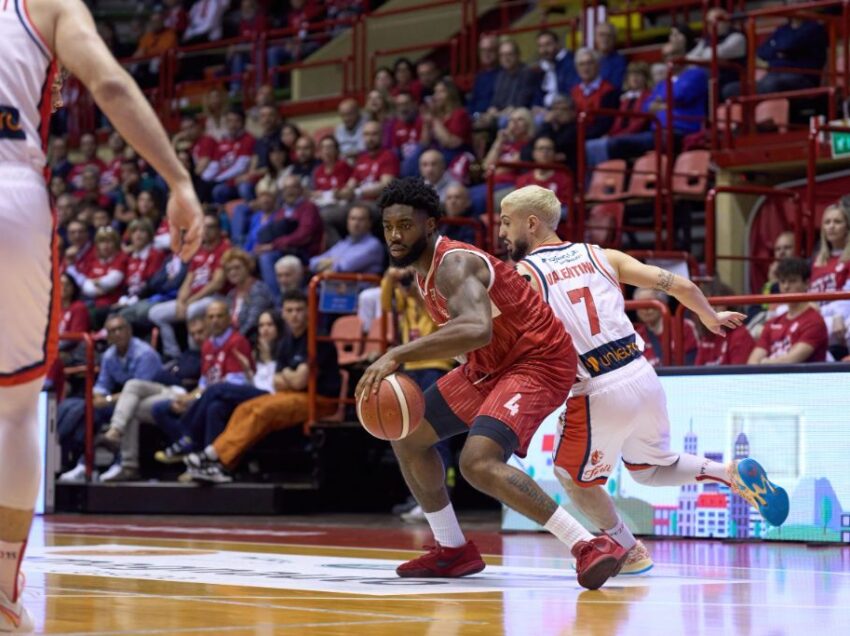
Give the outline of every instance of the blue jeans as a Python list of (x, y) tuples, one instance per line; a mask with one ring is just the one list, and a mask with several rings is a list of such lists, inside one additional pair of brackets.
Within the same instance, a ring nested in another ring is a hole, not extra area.
[(250, 227), (250, 221), (254, 211), (247, 203), (243, 203), (234, 207), (232, 218), (230, 220), (230, 237), (231, 241), (234, 246), (243, 247)]
[(590, 139), (585, 142), (585, 149), (586, 165), (589, 170), (609, 159), (608, 150), (609, 138), (598, 138), (596, 139)]
[(182, 431), (192, 439), (199, 443), (203, 441), (204, 448), (217, 438), (225, 428), (232, 413), (241, 403), (264, 394), (268, 393), (249, 384), (237, 384), (226, 382), (210, 385), (182, 418)]
[(212, 196), (213, 202), (222, 205), (232, 200), (239, 198), (249, 201), (254, 198), (254, 188), (253, 184), (244, 181), (236, 186), (232, 186), (226, 183), (219, 183), (214, 186), (212, 190)]
[[(183, 429), (181, 419), (181, 415), (176, 414), (171, 411), (172, 400), (164, 400), (153, 405), (151, 410), (152, 414), (152, 418), (157, 427), (162, 430), (169, 442), (173, 443), (181, 439), (186, 433)], [(198, 399), (190, 406), (185, 415), (188, 415), (195, 408), (199, 401)]]

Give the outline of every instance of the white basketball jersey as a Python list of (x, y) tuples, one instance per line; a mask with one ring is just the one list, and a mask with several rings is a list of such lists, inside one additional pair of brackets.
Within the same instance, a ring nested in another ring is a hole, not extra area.
[(42, 171), (46, 161), (44, 147), (51, 110), (51, 85), (53, 78), (52, 54), (29, 18), (26, 0), (0, 0), (0, 58), (3, 62), (0, 66), (0, 162), (27, 163)]
[(531, 252), (523, 261), (533, 272), (544, 297), (571, 337), (579, 358), (578, 380), (587, 380), (617, 369), (642, 356), (644, 344), (625, 313), (624, 298), (615, 274), (602, 249), (595, 245), (568, 242), (560, 245), (545, 245)]

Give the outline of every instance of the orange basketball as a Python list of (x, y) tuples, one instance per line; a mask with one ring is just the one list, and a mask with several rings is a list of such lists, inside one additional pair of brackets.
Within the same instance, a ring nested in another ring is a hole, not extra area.
[(357, 415), (360, 422), (371, 435), (380, 439), (393, 441), (405, 438), (416, 429), (424, 416), (425, 408), (423, 393), (415, 382), (408, 376), (402, 373), (392, 373), (382, 380), (377, 394), (370, 395), (368, 401), (361, 397), (357, 402)]

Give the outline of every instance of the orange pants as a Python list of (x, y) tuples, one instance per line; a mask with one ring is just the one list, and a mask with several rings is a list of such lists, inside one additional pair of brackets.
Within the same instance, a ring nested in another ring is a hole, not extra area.
[[(228, 468), (234, 468), (243, 454), (263, 438), (271, 432), (303, 424), (308, 419), (308, 396), (306, 392), (284, 391), (254, 398), (240, 404), (232, 414), (225, 429), (213, 442), (213, 446), (221, 462)], [(318, 398), (317, 416), (321, 417), (332, 413), (336, 407), (336, 400)]]

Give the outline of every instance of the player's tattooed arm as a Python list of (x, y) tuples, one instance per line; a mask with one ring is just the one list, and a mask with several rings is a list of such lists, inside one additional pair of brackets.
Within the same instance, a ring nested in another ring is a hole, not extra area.
[(667, 293), (669, 293), (673, 285), (676, 275), (669, 271), (657, 267), (658, 273), (657, 281), (654, 286), (654, 289)]

